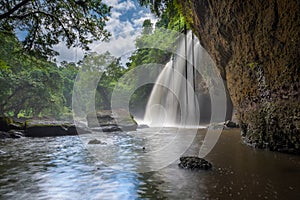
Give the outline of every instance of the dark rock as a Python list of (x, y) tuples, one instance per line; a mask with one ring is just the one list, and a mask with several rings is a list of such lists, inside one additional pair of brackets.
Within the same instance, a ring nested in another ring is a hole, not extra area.
[(77, 135), (79, 131), (79, 133), (89, 133), (89, 131), (88, 130), (81, 127), (75, 127), (75, 125), (69, 122), (53, 121), (27, 121), (26, 124), (25, 136), (30, 137), (41, 137), (58, 136), (73, 135)]
[(13, 121), (11, 118), (2, 116), (0, 118), (0, 131), (8, 131), (12, 128), (10, 128), (10, 124), (14, 122)]
[(91, 140), (87, 143), (90, 144), (100, 144), (104, 145), (108, 143), (104, 142), (103, 142), (99, 140), (95, 139)]
[(123, 131), (117, 126), (119, 125), (110, 125), (106, 126), (102, 126), (101, 129), (103, 132), (112, 132)]
[(68, 135), (72, 135), (83, 134), (91, 133), (92, 132), (88, 129), (89, 128), (76, 126), (73, 124), (69, 126), (67, 130), (68, 134)]
[(195, 170), (193, 169), (198, 169), (207, 170), (212, 168), (212, 164), (205, 160), (205, 159), (193, 156), (188, 156), (186, 157), (181, 157), (180, 159), (180, 163), (177, 165), (181, 168)]
[(231, 128), (238, 128), (239, 127), (236, 123), (229, 120), (227, 120), (224, 124), (226, 127)]

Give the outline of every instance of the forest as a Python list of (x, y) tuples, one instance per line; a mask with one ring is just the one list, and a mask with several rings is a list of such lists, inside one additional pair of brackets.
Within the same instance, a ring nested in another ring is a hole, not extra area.
[[(70, 119), (72, 116), (72, 95), (74, 83), (79, 70), (83, 70), (82, 65), (91, 59), (95, 60), (103, 58), (110, 58), (105, 62), (109, 61), (107, 69), (97, 69), (102, 74), (97, 87), (96, 102), (96, 106), (98, 110), (106, 109), (110, 109), (110, 100), (111, 94), (119, 78), (123, 76), (126, 72), (140, 65), (151, 63), (156, 63), (165, 64), (170, 58), (170, 53), (152, 49), (143, 49), (144, 44), (151, 44), (159, 39), (164, 37), (164, 32), (158, 29), (163, 28), (172, 29), (178, 31), (183, 31), (184, 24), (184, 20), (174, 8), (170, 7), (161, 14), (161, 18), (154, 24), (148, 19), (144, 20), (142, 34), (135, 42), (136, 50), (129, 58), (126, 64), (120, 62), (120, 58), (113, 57), (109, 51), (101, 55), (87, 50), (83, 59), (76, 63), (63, 61), (58, 63), (54, 57), (58, 54), (51, 47), (61, 37), (65, 37), (69, 46), (74, 45), (75, 36), (73, 32), (66, 32), (61, 35), (49, 32), (43, 35), (41, 31), (36, 33), (38, 37), (34, 40), (31, 35), (33, 27), (27, 26), (29, 33), (23, 42), (17, 35), (15, 29), (8, 30), (4, 22), (0, 31), (1, 50), (0, 57), (0, 85), (2, 93), (1, 97), (0, 115), (21, 118), (41, 118)], [(150, 84), (136, 91), (131, 100), (131, 104), (138, 105), (137, 107), (144, 107), (152, 88)], [(82, 48), (88, 49), (87, 43), (91, 41), (81, 40)], [(164, 45), (168, 45), (172, 44), (174, 38), (169, 37), (169, 41), (164, 41)], [(99, 12), (107, 13), (109, 9), (104, 6)], [(96, 24), (89, 24), (92, 33), (97, 32), (91, 28), (96, 26)], [(109, 34), (104, 31), (103, 34), (108, 40)], [(15, 20), (15, 16), (7, 17), (8, 20)], [(81, 14), (80, 7), (77, 5), (78, 13)], [(51, 26), (48, 24), (43, 24), (43, 26)], [(30, 43), (34, 48), (28, 47)], [(47, 37), (53, 40), (47, 41)], [(17, 19), (14, 23), (18, 23)]]

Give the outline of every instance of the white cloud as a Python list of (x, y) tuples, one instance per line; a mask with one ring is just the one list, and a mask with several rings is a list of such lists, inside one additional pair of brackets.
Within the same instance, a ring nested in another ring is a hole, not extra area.
[[(99, 53), (103, 53), (107, 51), (111, 52), (111, 54), (117, 57), (123, 56), (128, 57), (128, 53), (134, 51), (135, 47), (135, 42), (136, 38), (140, 35), (141, 31), (142, 25), (145, 19), (150, 19), (154, 25), (157, 20), (157, 18), (148, 11), (143, 8), (136, 7), (134, 2), (131, 0), (121, 2), (117, 0), (105, 0), (102, 2), (114, 7), (112, 8), (111, 14), (105, 28), (112, 33), (112, 37), (108, 43), (96, 41), (90, 45), (91, 50)], [(60, 55), (57, 59), (61, 61), (65, 60), (71, 62), (76, 62), (83, 58), (84, 54), (83, 50), (76, 48), (72, 48), (68, 49), (62, 41), (60, 44), (54, 48), (59, 51)], [(132, 14), (132, 18), (130, 19), (127, 12), (132, 9), (135, 10)], [(123, 21), (120, 20), (121, 15), (123, 17)], [(125, 21), (124, 17), (127, 18)]]
[(135, 3), (133, 1), (129, 0), (124, 1), (112, 0), (105, 0), (102, 2), (108, 5), (113, 7), (113, 10), (119, 10), (126, 11), (132, 9), (136, 9)]
[(132, 1), (128, 0), (126, 1), (125, 1), (121, 3), (120, 3), (114, 7), (114, 9), (119, 10), (126, 11), (132, 9), (136, 9), (136, 7), (134, 3)]
[(157, 21), (157, 19), (153, 14), (149, 13), (145, 13), (143, 12), (138, 14), (140, 15), (136, 17), (138, 18), (136, 18), (132, 20), (135, 26), (142, 26), (142, 25), (144, 21), (144, 20), (149, 19), (150, 19), (154, 26)]
[(59, 53), (59, 56), (56, 58), (58, 62), (66, 61), (69, 62), (74, 62), (76, 63), (82, 59), (84, 55), (84, 50), (81, 49), (77, 47), (75, 48), (76, 47), (67, 48), (66, 43), (62, 41), (57, 45), (53, 48)]

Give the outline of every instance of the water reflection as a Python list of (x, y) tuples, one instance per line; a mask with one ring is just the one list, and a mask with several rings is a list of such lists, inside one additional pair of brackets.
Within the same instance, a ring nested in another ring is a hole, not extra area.
[[(139, 173), (138, 167), (144, 155), (142, 147), (146, 147), (146, 151), (150, 151), (156, 148), (156, 145), (168, 144), (174, 136), (174, 130), (166, 129), (157, 134), (147, 135), (151, 129), (145, 129), (137, 132), (100, 134), (96, 133), (79, 137), (73, 136), (46, 138), (25, 138), (17, 140), (0, 140), (0, 149), (8, 153), (0, 155), (0, 199), (111, 199), (296, 199), (300, 198), (299, 190), (300, 164), (300, 157), (261, 150), (254, 150), (241, 143), (238, 130), (228, 131), (223, 132), (218, 143), (207, 158), (215, 167), (210, 171), (191, 171), (179, 169), (176, 161), (156, 172)], [(192, 146), (183, 154), (188, 155), (197, 155), (201, 142), (204, 138), (205, 130), (199, 130)], [(105, 141), (108, 145), (87, 145), (87, 141), (96, 138)], [(97, 152), (97, 157), (92, 155)], [(163, 156), (169, 156), (168, 152)]]

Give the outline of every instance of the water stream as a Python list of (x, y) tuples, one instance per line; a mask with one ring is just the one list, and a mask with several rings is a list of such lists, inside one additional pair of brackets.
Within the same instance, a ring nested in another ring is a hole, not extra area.
[[(141, 147), (145, 146), (149, 152), (155, 143), (163, 144), (170, 140), (174, 137), (174, 128), (159, 129), (151, 128), (125, 133), (95, 133), (82, 136), (72, 136), (41, 138), (24, 138), (16, 140), (10, 139), (0, 141), (0, 149), (7, 154), (0, 154), (0, 199), (12, 200), (27, 199), (97, 199), (105, 200), (122, 199), (300, 199), (300, 192), (300, 157), (296, 156), (261, 150), (253, 149), (241, 143), (240, 136), (240, 130), (227, 130), (223, 132), (217, 144), (211, 153), (206, 158), (215, 165), (211, 171), (191, 171), (178, 168), (178, 159), (169, 165), (157, 171), (142, 173), (138, 171), (136, 167), (141, 162), (140, 158), (144, 153)], [(85, 141), (97, 137), (108, 144), (97, 146), (103, 149), (96, 158), (88, 149)], [(194, 142), (184, 154), (189, 155), (197, 154), (205, 134), (205, 129), (199, 130)], [(119, 170), (116, 166), (121, 165), (127, 170)]]

